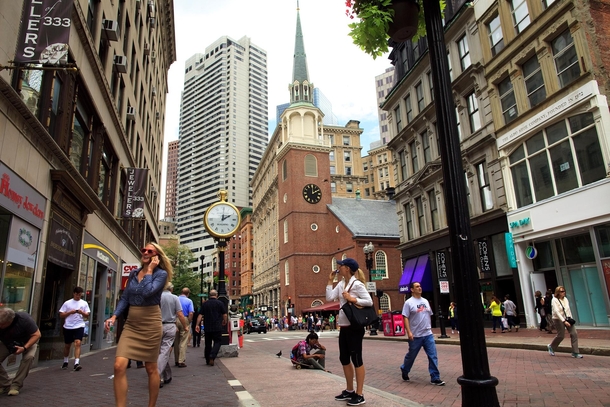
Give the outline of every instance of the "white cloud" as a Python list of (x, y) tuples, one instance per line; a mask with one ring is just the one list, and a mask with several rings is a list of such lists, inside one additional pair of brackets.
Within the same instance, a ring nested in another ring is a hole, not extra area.
[[(292, 78), (292, 68), (296, 27), (297, 5), (296, 0), (260, 0), (256, 1), (238, 0), (174, 0), (177, 61), (173, 63), (169, 72), (169, 92), (167, 100), (165, 135), (166, 142), (178, 139), (180, 98), (183, 87), (185, 61), (195, 53), (203, 53), (206, 47), (225, 34), (236, 40), (248, 35), (252, 42), (267, 51), (268, 80), (269, 120), (275, 121), (275, 106), (289, 101), (288, 85)], [(374, 76), (382, 74), (390, 65), (386, 55), (374, 60), (354, 45), (348, 35), (350, 19), (346, 16), (344, 0), (300, 0), (300, 14), (310, 80), (320, 89), (332, 104), (334, 114), (338, 117), (339, 125), (345, 125), (350, 119), (359, 120), (366, 133), (362, 141), (363, 151), (367, 150), (370, 142), (378, 139), (379, 132), (378, 128)]]

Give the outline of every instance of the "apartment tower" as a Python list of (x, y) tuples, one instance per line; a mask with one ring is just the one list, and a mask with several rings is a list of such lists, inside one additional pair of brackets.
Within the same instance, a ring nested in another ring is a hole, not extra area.
[(165, 198), (165, 207), (164, 216), (165, 220), (173, 222), (176, 211), (176, 197), (178, 160), (178, 155), (180, 142), (176, 140), (168, 143), (167, 170), (166, 175)]
[[(217, 192), (222, 189), (228, 191), (228, 201), (239, 207), (251, 206), (251, 193), (250, 182), (267, 145), (268, 135), (267, 68), (267, 53), (244, 36), (238, 42), (224, 35), (205, 49), (205, 53), (192, 55), (185, 64), (184, 90), (182, 97), (179, 136), (180, 144), (178, 156), (177, 199), (175, 219), (181, 243), (190, 247), (197, 259), (204, 255), (204, 271), (210, 273), (215, 240), (205, 230), (202, 220), (206, 209), (218, 199)], [(193, 267), (198, 269), (199, 264), (194, 262)]]

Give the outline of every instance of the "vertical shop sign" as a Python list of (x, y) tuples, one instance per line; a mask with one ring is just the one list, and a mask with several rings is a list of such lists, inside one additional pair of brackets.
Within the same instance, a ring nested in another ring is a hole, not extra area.
[(506, 231), (505, 236), (505, 242), (507, 255), (509, 264), (511, 268), (517, 268), (516, 255), (515, 251), (513, 238), (512, 233)]
[(437, 272), (439, 281), (440, 291), (443, 295), (449, 293), (449, 285), (447, 273), (446, 257), (446, 253), (443, 251), (439, 251), (436, 256), (437, 258)]
[(486, 240), (482, 240), (478, 242), (479, 253), (480, 267), (481, 274), (486, 278), (490, 277), (491, 272), (490, 261), (488, 253), (488, 245)]
[(17, 50), (14, 60), (19, 63), (54, 65), (65, 65), (68, 61), (68, 46), (70, 34), (71, 20), (73, 5), (73, 0), (25, 0), (23, 8), (22, 22)]
[(144, 204), (145, 200), (146, 184), (148, 169), (136, 168), (126, 168), (125, 194), (123, 202), (123, 218), (144, 218)]

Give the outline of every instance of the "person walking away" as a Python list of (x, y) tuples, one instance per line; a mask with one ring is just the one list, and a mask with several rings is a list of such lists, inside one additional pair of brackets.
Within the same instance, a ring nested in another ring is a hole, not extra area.
[(448, 316), (450, 321), (451, 327), (451, 333), (454, 334), (456, 330), (459, 334), (459, 330), (457, 312), (456, 304), (455, 302), (451, 302), (449, 308)]
[(402, 379), (405, 381), (410, 381), (409, 374), (419, 351), (423, 347), (428, 359), (428, 368), (431, 379), (430, 383), (434, 385), (441, 386), (446, 384), (440, 377), (440, 373), (438, 367), (438, 358), (433, 334), (431, 330), (431, 317), (433, 313), (428, 300), (422, 297), (422, 288), (420, 282), (411, 282), (410, 289), (412, 296), (405, 303), (403, 307), (402, 313), (408, 341), (409, 349), (400, 368), (402, 373)]
[(329, 316), (329, 320), (330, 330), (333, 331), (335, 330), (335, 316), (336, 315), (332, 314)]
[[(362, 356), (362, 344), (365, 331), (365, 327), (352, 326), (344, 312), (340, 309), (337, 321), (339, 328), (339, 357), (343, 370), (346, 382), (346, 389), (334, 398), (339, 401), (346, 400), (349, 406), (365, 404), (365, 400), (363, 396), (363, 390), (365, 375), (365, 369)], [(333, 289), (333, 282), (337, 275), (336, 271), (330, 272), (326, 288), (326, 301), (334, 301), (338, 299), (341, 307), (349, 302), (364, 307), (373, 305), (372, 299), (365, 286), (366, 279), (357, 262), (350, 257), (336, 262), (339, 266), (338, 272), (341, 279)], [(356, 388), (354, 392), (354, 374), (356, 379)]]
[(160, 381), (157, 363), (163, 332), (160, 304), (162, 292), (167, 281), (171, 281), (173, 272), (171, 263), (160, 246), (151, 242), (141, 249), (141, 267), (133, 271), (128, 278), (125, 288), (114, 313), (105, 323), (105, 330), (115, 323), (118, 315), (128, 314), (116, 351), (113, 381), (116, 407), (127, 407), (128, 384), (126, 372), (129, 359), (137, 360), (145, 362), (145, 367), (148, 377), (148, 388), (149, 394), (148, 407), (155, 407), (159, 391)]
[(227, 310), (223, 302), (218, 299), (218, 292), (212, 289), (209, 294), (209, 299), (202, 306), (202, 313), (198, 316), (197, 329), (199, 329), (201, 319), (203, 319), (204, 331), (204, 353), (207, 365), (214, 366), (216, 358), (220, 349), (223, 333), (227, 332), (227, 325), (228, 319)]
[(196, 329), (198, 317), (200, 314), (201, 310), (201, 306), (202, 306), (204, 301), (202, 297), (198, 308), (194, 311), (192, 320), (191, 321), (191, 328), (193, 343), (193, 348), (196, 347), (200, 347), (201, 337), (201, 330), (197, 331)]
[(515, 304), (510, 299), (509, 294), (506, 294), (504, 304), (503, 302), (504, 308), (504, 317), (507, 318), (508, 323), (509, 327), (509, 332), (512, 332), (513, 325), (515, 327), (515, 331), (518, 332), (520, 324), (516, 323), (517, 312), (517, 308)]
[(64, 337), (64, 349), (62, 369), (67, 369), (68, 365), (71, 346), (74, 342), (74, 371), (80, 371), (82, 367), (80, 366), (81, 344), (84, 334), (86, 320), (89, 318), (90, 310), (88, 303), (82, 299), (83, 288), (76, 286), (73, 291), (73, 298), (65, 302), (62, 306), (59, 311), (60, 318), (64, 319), (63, 329)]
[(178, 329), (174, 345), (175, 366), (182, 368), (188, 367), (185, 362), (186, 358), (186, 352), (188, 344), (190, 330), (189, 332), (190, 323), (193, 319), (194, 309), (193, 301), (188, 298), (190, 291), (187, 287), (184, 287), (181, 292), (179, 299), (182, 306), (184, 316), (186, 317), (189, 323), (184, 327), (180, 321), (175, 321)]
[(305, 364), (314, 367), (314, 368), (326, 371), (325, 366), (325, 355), (326, 349), (319, 341), (318, 335), (314, 332), (310, 332), (305, 340), (299, 342), (297, 349), (294, 355), (291, 355), (297, 363)]
[(544, 306), (546, 317), (547, 333), (552, 334), (554, 325), (552, 313), (552, 307), (553, 293), (552, 289), (547, 289), (544, 299)]
[(535, 293), (535, 309), (538, 314), (539, 314), (540, 318), (539, 330), (541, 331), (546, 330), (546, 316), (544, 304), (544, 299), (541, 292), (537, 290)]
[(555, 291), (555, 296), (552, 301), (552, 313), (554, 325), (557, 331), (557, 335), (547, 347), (550, 355), (555, 356), (554, 350), (558, 348), (565, 336), (566, 329), (570, 333), (572, 351), (571, 356), (574, 358), (584, 358), (579, 352), (577, 331), (575, 326), (568, 321), (568, 319), (573, 319), (573, 317), (568, 299), (566, 297), (566, 291), (564, 286), (558, 286)]
[(183, 325), (188, 325), (188, 320), (183, 316), (182, 306), (177, 296), (173, 294), (173, 284), (168, 282), (164, 291), (162, 292), (160, 305), (163, 330), (159, 354), (157, 361), (157, 366), (160, 377), (160, 388), (172, 381), (172, 371), (169, 361), (170, 355), (177, 331), (176, 320), (180, 320)]
[(499, 299), (493, 294), (489, 308), (491, 309), (492, 321), (492, 333), (496, 333), (496, 327), (499, 323), (502, 333), (507, 332), (501, 320), (503, 314), (502, 309), (502, 305)]
[[(8, 394), (8, 396), (15, 396), (19, 395), (24, 381), (28, 375), (38, 346), (37, 344), (41, 336), (40, 330), (31, 316), (24, 312), (16, 312), (12, 309), (8, 308), (0, 308), (0, 394)], [(18, 355), (22, 355), (20, 364), (14, 378), (10, 379), (2, 364), (11, 354)]]

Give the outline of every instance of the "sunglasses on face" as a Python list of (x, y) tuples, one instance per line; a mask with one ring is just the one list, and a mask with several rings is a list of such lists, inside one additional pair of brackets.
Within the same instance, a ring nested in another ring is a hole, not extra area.
[(142, 248), (141, 251), (142, 254), (148, 254), (155, 255), (157, 254), (155, 250), (145, 249), (147, 248)]
[(561, 293), (565, 293), (567, 291), (563, 290), (558, 291)]

